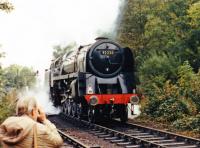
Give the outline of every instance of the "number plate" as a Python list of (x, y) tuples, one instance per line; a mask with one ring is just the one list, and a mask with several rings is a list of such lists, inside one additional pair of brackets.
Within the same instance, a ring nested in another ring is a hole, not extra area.
[(114, 50), (105, 50), (101, 51), (101, 54), (104, 55), (108, 55), (109, 56), (114, 54)]

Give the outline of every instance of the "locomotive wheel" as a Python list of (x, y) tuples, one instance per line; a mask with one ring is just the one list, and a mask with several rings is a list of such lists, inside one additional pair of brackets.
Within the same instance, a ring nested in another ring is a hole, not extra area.
[(51, 87), (50, 89), (49, 96), (52, 101), (54, 101), (54, 97), (53, 88)]
[(62, 105), (62, 112), (65, 113), (66, 113), (66, 108), (65, 101)]
[(88, 111), (88, 120), (90, 123), (94, 123), (95, 121), (95, 109), (93, 108), (89, 108)]
[(77, 105), (77, 112), (76, 110), (77, 114), (77, 118), (80, 119), (82, 118), (82, 104), (81, 103)]
[(123, 105), (121, 108), (120, 120), (123, 124), (124, 123), (128, 121), (128, 109), (126, 105)]
[(63, 106), (63, 111), (66, 115), (68, 113), (67, 106), (67, 101), (64, 102), (62, 108)]
[(70, 116), (71, 114), (72, 109), (71, 104), (69, 99), (67, 102), (67, 115)]
[(75, 117), (76, 115), (77, 106), (75, 102), (73, 102), (72, 105), (71, 109), (72, 117)]

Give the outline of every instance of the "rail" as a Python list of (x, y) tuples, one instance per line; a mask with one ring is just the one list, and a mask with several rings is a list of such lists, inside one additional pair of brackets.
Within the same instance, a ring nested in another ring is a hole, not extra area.
[(169, 132), (164, 131), (146, 127), (139, 125), (127, 123), (127, 127), (131, 129), (139, 129), (137, 130), (136, 130), (131, 134), (124, 133), (117, 130), (99, 125), (90, 123), (89, 122), (84, 120), (80, 120), (77, 118), (65, 115), (66, 114), (61, 114), (63, 118), (73, 120), (78, 123), (82, 124), (90, 129), (91, 133), (95, 135), (105, 139), (106, 140), (110, 140), (110, 142), (115, 143), (120, 146), (122, 146), (128, 148), (152, 148), (166, 148), (170, 147), (179, 148), (196, 148), (200, 147), (200, 140), (176, 134)]

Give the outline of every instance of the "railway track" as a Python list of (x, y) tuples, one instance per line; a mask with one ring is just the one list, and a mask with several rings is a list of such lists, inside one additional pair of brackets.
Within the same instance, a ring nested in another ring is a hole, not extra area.
[(68, 130), (73, 127), (70, 124), (58, 121), (61, 119), (59, 119), (59, 115), (50, 115), (49, 114), (48, 119), (55, 124), (57, 128), (59, 133), (63, 139), (64, 143), (62, 147), (63, 148), (67, 147), (68, 148), (72, 148), (76, 147), (83, 148), (89, 148), (89, 146), (83, 143), (72, 136), (70, 136), (70, 134), (64, 131), (66, 130), (64, 129)]
[[(140, 140), (144, 140), (142, 147), (160, 147), (169, 148), (167, 147), (174, 148), (199, 148), (200, 146), (200, 140), (194, 138), (188, 137), (170, 132), (165, 131), (143, 126), (136, 124), (129, 123), (123, 124), (119, 121), (116, 120), (112, 121), (112, 126), (111, 126), (108, 124), (103, 124), (103, 126), (125, 133), (125, 134), (136, 138), (140, 141)], [(120, 138), (125, 142), (118, 143), (116, 139), (117, 144), (122, 145), (129, 147), (132, 147), (130, 146), (131, 142), (131, 138), (125, 139), (127, 138)], [(145, 144), (148, 142), (149, 142), (149, 144)]]
[(61, 114), (62, 118), (70, 122), (75, 123), (81, 124), (83, 126), (88, 129), (88, 132), (96, 137), (100, 138), (110, 143), (115, 144), (116, 147), (137, 148), (158, 148), (156, 147), (163, 148), (200, 148), (200, 140), (183, 136), (168, 132), (151, 128), (145, 127), (140, 125), (128, 123), (126, 124), (122, 124), (118, 121), (113, 121), (111, 122), (113, 123), (97, 125), (99, 124), (92, 124), (87, 121), (83, 120), (82, 120)]
[(91, 134), (90, 133), (90, 129), (81, 122), (77, 122), (77, 121), (70, 118), (66, 118), (62, 116), (62, 117), (58, 115), (54, 115), (52, 116), (48, 116), (48, 119), (55, 124), (58, 129), (58, 131), (62, 137), (64, 141), (64, 146), (63, 144), (62, 148), (66, 147), (69, 148), (75, 147), (86, 148), (97, 148), (104, 147), (115, 148), (116, 146), (116, 145), (104, 140), (104, 139), (97, 137)]
[(86, 145), (80, 141), (79, 141), (71, 136), (65, 133), (61, 130), (58, 130), (59, 133), (63, 139), (65, 143), (63, 146), (64, 147), (71, 147), (86, 148), (90, 148), (90, 147)]

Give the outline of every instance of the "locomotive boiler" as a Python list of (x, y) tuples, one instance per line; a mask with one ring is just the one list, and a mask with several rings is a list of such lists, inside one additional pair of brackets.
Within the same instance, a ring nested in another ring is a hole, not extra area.
[(61, 106), (64, 113), (71, 116), (77, 116), (78, 118), (87, 117), (90, 122), (93, 122), (99, 118), (103, 117), (112, 118), (120, 118), (122, 122), (126, 122), (128, 118), (127, 103), (136, 104), (139, 102), (139, 99), (135, 93), (136, 85), (135, 86), (134, 67), (134, 59), (131, 50), (128, 48), (123, 48), (117, 43), (106, 38), (97, 38), (95, 43), (79, 47), (71, 50), (67, 52), (62, 56), (53, 61), (52, 62), (49, 71), (47, 71), (49, 76), (50, 96), (55, 106)]

